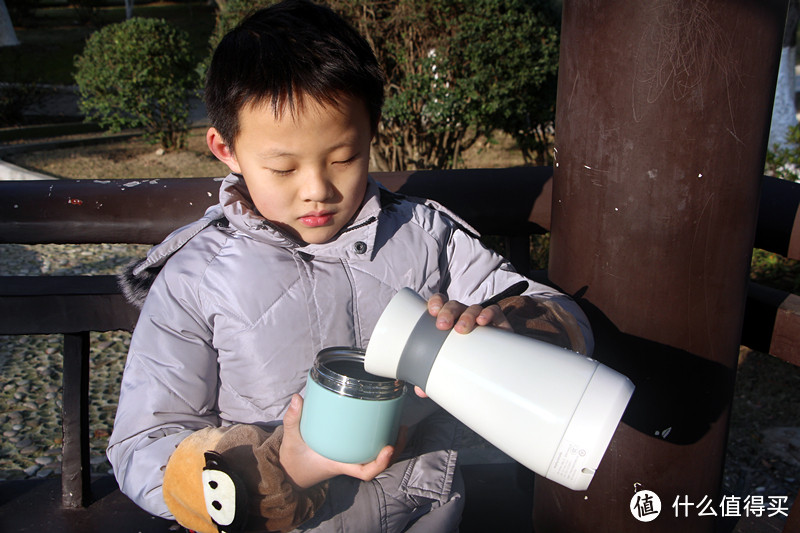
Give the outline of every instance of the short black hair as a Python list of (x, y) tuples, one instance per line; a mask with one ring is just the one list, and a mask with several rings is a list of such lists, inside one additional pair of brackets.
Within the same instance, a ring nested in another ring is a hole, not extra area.
[(353, 27), (331, 9), (306, 0), (286, 0), (269, 7), (256, 11), (225, 36), (214, 52), (207, 76), (205, 92), (206, 107), (211, 124), (218, 130), (223, 140), (232, 148), (239, 131), (239, 111), (247, 105), (269, 104), (277, 117), (287, 109), (294, 113), (302, 98), (306, 95), (321, 103), (337, 105), (344, 96), (363, 100), (368, 112), (373, 133), (377, 130), (384, 98), (384, 77), (371, 46)]

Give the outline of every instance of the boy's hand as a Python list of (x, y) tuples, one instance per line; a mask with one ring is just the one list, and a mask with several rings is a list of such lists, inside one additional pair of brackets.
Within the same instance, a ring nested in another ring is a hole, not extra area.
[(457, 332), (463, 334), (469, 333), (478, 325), (482, 326), (489, 325), (512, 331), (512, 327), (499, 306), (495, 304), (484, 308), (477, 304), (469, 306), (454, 300), (447, 301), (444, 295), (437, 293), (430, 298), (427, 304), (428, 312), (437, 319), (436, 324), (437, 329), (444, 330), (452, 328)]
[(366, 481), (370, 480), (389, 466), (395, 450), (393, 446), (385, 446), (374, 461), (364, 464), (351, 464), (337, 462), (326, 458), (313, 451), (303, 440), (300, 433), (300, 422), (303, 400), (299, 395), (295, 394), (292, 398), (290, 406), (284, 418), (284, 434), (280, 449), (280, 465), (294, 484), (303, 489), (313, 486), (323, 481), (343, 474)]
[[(513, 331), (512, 326), (502, 311), (499, 305), (495, 304), (484, 307), (478, 304), (469, 306), (454, 300), (447, 301), (446, 297), (442, 294), (436, 293), (428, 301), (427, 306), (429, 314), (436, 318), (436, 327), (440, 330), (446, 330), (452, 328), (460, 334), (466, 334), (474, 330), (476, 326), (492, 325), (505, 330)], [(419, 396), (424, 398), (428, 396), (418, 387), (415, 387), (415, 392)]]

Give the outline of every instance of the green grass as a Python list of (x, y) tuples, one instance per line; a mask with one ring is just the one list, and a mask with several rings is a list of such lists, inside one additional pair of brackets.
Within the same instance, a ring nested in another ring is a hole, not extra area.
[[(66, 85), (73, 85), (74, 56), (81, 53), (86, 38), (103, 25), (125, 21), (124, 5), (98, 8), (92, 25), (81, 24), (77, 19), (77, 13), (72, 7), (58, 6), (36, 9), (30, 19), (19, 22), (14, 20), (16, 35), (21, 42), (20, 46), (0, 48), (0, 82), (43, 83)], [(208, 39), (213, 29), (215, 18), (214, 9), (202, 1), (186, 2), (135, 2), (133, 15), (140, 17), (162, 18), (188, 33), (198, 63), (208, 55)]]

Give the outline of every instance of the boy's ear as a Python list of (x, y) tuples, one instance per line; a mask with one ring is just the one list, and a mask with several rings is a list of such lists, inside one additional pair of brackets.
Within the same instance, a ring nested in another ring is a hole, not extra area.
[(218, 130), (212, 127), (207, 131), (206, 138), (207, 144), (210, 150), (217, 158), (228, 166), (231, 172), (241, 174), (241, 169), (232, 150), (229, 146), (223, 139)]

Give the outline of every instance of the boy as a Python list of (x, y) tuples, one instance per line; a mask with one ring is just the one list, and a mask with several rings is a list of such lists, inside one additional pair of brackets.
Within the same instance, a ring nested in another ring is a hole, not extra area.
[[(131, 344), (108, 455), (123, 492), (152, 514), (175, 518), (190, 530), (211, 531), (234, 520), (221, 514), (219, 502), (187, 481), (203, 450), (218, 450), (243, 480), (250, 501), (241, 526), (246, 530), (383, 531), (457, 531), (463, 500), (453, 444), (458, 425), (425, 399), (408, 397), (409, 418), (421, 419), (404, 450), (387, 446), (372, 463), (361, 465), (339, 464), (315, 454), (303, 442), (298, 429), (306, 373), (320, 349), (335, 346), (365, 347), (380, 313), (397, 290), (408, 286), (427, 298), (438, 328), (467, 333), (477, 326), (512, 327), (500, 307), (473, 305), (523, 279), (502, 258), (482, 247), (466, 224), (433, 202), (420, 203), (386, 191), (368, 177), (369, 145), (379, 123), (384, 79), (368, 43), (331, 10), (305, 1), (290, 0), (255, 13), (222, 40), (211, 62), (205, 96), (212, 125), (207, 134), (208, 148), (232, 170), (220, 189), (220, 204), (209, 209), (202, 219), (173, 233), (128, 272), (126, 286), (131, 299), (147, 295)], [(530, 282), (527, 297), (514, 299), (514, 305), (556, 318), (540, 320), (544, 327), (573, 340), (573, 349), (591, 349), (591, 333), (577, 304), (552, 289)]]

